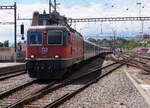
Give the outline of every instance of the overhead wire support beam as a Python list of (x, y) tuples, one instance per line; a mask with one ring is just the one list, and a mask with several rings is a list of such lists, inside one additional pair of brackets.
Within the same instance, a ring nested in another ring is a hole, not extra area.
[(116, 21), (150, 21), (150, 17), (110, 17), (106, 18), (83, 18), (73, 19), (69, 19), (69, 23), (85, 22), (105, 22), (109, 21), (107, 22)]
[[(69, 24), (70, 23), (85, 22), (105, 22), (109, 21), (107, 22), (112, 21), (150, 21), (150, 17), (109, 17), (105, 18), (82, 18), (72, 19), (74, 18), (70, 19), (72, 18), (68, 19)], [(32, 20), (32, 18), (19, 18), (16, 20)]]
[(0, 9), (6, 9), (4, 10), (9, 9), (15, 9), (15, 7), (13, 6), (0, 6)]

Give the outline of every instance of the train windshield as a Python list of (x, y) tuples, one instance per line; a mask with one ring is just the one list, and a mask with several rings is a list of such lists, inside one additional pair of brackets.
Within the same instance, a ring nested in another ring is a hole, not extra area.
[(48, 39), (48, 44), (62, 44), (62, 34), (64, 33), (57, 31), (48, 31), (48, 35), (47, 33)]
[(41, 44), (42, 44), (42, 32), (31, 32), (30, 35), (30, 44), (36, 45)]

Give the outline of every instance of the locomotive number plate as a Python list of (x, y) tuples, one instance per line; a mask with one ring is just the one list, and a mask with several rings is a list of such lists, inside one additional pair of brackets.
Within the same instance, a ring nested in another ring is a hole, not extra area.
[(47, 54), (48, 50), (48, 48), (42, 48), (42, 54)]

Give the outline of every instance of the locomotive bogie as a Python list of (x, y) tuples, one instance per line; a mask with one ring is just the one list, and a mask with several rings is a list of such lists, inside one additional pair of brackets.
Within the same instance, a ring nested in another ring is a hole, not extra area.
[(33, 60), (27, 61), (26, 66), (27, 71), (30, 76), (30, 77), (34, 78), (43, 79), (58, 79), (62, 77), (65, 73), (68, 70), (66, 69), (74, 65), (75, 64), (80, 62), (83, 61), (83, 57), (76, 57), (78, 58), (66, 59), (50, 60)]

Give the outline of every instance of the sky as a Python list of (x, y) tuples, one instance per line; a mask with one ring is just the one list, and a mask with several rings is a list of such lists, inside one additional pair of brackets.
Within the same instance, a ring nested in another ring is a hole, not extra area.
[[(141, 9), (141, 16), (145, 16), (149, 17), (150, 8), (150, 4), (149, 0), (56, 0), (58, 1), (56, 2), (61, 4), (57, 6), (57, 10), (59, 11), (61, 15), (64, 15), (69, 18), (91, 18), (99, 17), (97, 18), (104, 17), (131, 17), (139, 16), (139, 5), (138, 7), (137, 2), (142, 2)], [(98, 22), (94, 23), (77, 23), (72, 25), (73, 29), (74, 28), (82, 34), (86, 39), (90, 37), (96, 38), (107, 37), (113, 36), (114, 31), (117, 37), (118, 36), (131, 37), (139, 34), (140, 31), (141, 33), (141, 22)], [(0, 5), (13, 5), (15, 1), (17, 4), (17, 17), (24, 18), (32, 18), (33, 13), (34, 11), (38, 11), (42, 14), (45, 9), (48, 13), (48, 4), (49, 0), (0, 0)], [(4, 25), (0, 24), (0, 42), (7, 40), (11, 41), (9, 42), (14, 42), (14, 26), (12, 25)], [(11, 10), (0, 10), (0, 22), (13, 22), (13, 11)], [(31, 22), (32, 21), (17, 21), (17, 41), (20, 41), (21, 37), (20, 36), (20, 27), (19, 25), (23, 23), (25, 26), (25, 33), (30, 26)], [(150, 22), (144, 22), (144, 33), (149, 33), (150, 31)]]

